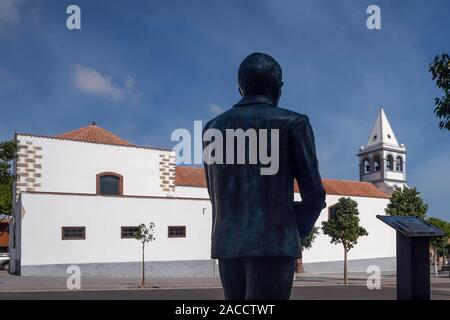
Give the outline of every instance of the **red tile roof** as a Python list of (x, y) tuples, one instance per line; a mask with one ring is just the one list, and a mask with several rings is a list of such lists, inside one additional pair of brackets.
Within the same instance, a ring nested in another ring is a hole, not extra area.
[(369, 182), (351, 181), (347, 180), (329, 179), (322, 179), (322, 182), (327, 194), (350, 196), (374, 197), (377, 198), (390, 198), (390, 195), (382, 191)]
[(206, 180), (205, 176), (204, 169), (200, 167), (189, 167), (177, 166), (175, 174), (175, 182), (176, 186), (197, 187), (202, 187), (206, 188)]
[(8, 247), (9, 245), (9, 233), (8, 231), (9, 217), (3, 217), (3, 219), (1, 213), (0, 215), (0, 247)]
[(56, 138), (60, 138), (69, 140), (86, 142), (95, 143), (115, 145), (130, 146), (135, 146), (135, 145), (123, 139), (109, 131), (96, 125), (94, 122), (93, 124), (77, 129), (61, 134), (55, 136)]
[[(377, 188), (371, 182), (364, 182), (343, 180), (331, 179), (322, 179), (323, 184), (327, 194), (333, 195), (352, 196), (383, 198), (389, 198), (390, 196)], [(206, 187), (206, 181), (204, 171), (204, 169), (200, 167), (190, 167), (176, 166), (176, 177), (175, 182), (177, 186), (192, 187)], [(296, 183), (294, 186), (295, 193), (299, 191)]]
[(16, 139), (19, 136), (34, 137), (48, 139), (62, 140), (88, 143), (105, 144), (109, 145), (126, 147), (133, 148), (150, 150), (165, 151), (171, 151), (173, 150), (169, 148), (157, 147), (147, 146), (143, 146), (131, 144), (127, 145), (121, 144), (114, 144), (102, 142), (95, 142), (91, 141), (77, 140), (69, 138), (66, 138), (58, 136), (42, 135), (26, 133), (17, 132), (15, 135)]

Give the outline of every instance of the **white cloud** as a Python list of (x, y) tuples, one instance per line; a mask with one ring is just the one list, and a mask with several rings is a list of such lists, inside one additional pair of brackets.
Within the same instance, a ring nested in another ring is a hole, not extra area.
[(20, 17), (19, 12), (18, 5), (20, 1), (16, 0), (1, 0), (0, 3), (0, 23), (6, 23), (4, 24), (11, 23), (15, 23), (19, 21)]
[(136, 90), (135, 89), (135, 80), (131, 77), (130, 76), (126, 76), (124, 82), (124, 84), (125, 90), (131, 99), (135, 102), (138, 100), (138, 94)]
[(132, 77), (126, 76), (122, 85), (113, 82), (111, 77), (103, 74), (96, 70), (76, 63), (73, 67), (73, 78), (75, 87), (83, 92), (116, 100), (121, 100), (128, 97), (135, 101), (138, 98), (134, 88), (135, 86), (135, 81)]
[(209, 109), (211, 113), (215, 114), (219, 114), (224, 112), (225, 110), (221, 106), (211, 103), (209, 105)]
[(11, 32), (16, 26), (19, 22), (21, 18), (19, 6), (22, 4), (23, 0), (0, 0), (0, 36), (10, 36)]

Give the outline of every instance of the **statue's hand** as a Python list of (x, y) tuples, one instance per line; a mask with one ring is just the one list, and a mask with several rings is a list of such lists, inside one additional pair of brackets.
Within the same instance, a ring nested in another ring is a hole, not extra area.
[(304, 203), (300, 201), (294, 201), (294, 211), (296, 219), (298, 232), (299, 232), (299, 237), (302, 238), (306, 237), (310, 232), (314, 224), (314, 222), (309, 220), (309, 212), (304, 212), (309, 210), (305, 209)]

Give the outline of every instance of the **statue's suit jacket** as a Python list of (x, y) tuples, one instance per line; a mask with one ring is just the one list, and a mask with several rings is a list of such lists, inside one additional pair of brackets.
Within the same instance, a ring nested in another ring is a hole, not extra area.
[[(299, 239), (309, 234), (325, 204), (325, 194), (318, 168), (313, 132), (307, 116), (274, 106), (264, 97), (245, 98), (228, 110), (207, 123), (203, 132), (209, 129), (217, 129), (222, 132), (225, 147), (226, 129), (274, 129), (279, 129), (279, 169), (275, 175), (261, 175), (260, 169), (270, 165), (262, 165), (258, 160), (258, 164), (248, 164), (248, 142), (247, 147), (246, 164), (226, 164), (226, 155), (229, 151), (224, 147), (223, 156), (224, 164), (204, 164), (208, 190), (212, 205), (212, 241), (211, 258), (247, 257), (297, 257), (301, 255)], [(298, 181), (302, 201), (294, 203), (294, 179)], [(211, 142), (207, 141), (202, 143), (204, 148)], [(275, 147), (270, 145), (269, 137), (269, 149)]]

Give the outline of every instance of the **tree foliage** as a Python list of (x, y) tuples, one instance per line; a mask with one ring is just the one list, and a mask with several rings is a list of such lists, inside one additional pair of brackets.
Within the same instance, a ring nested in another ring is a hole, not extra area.
[(357, 244), (359, 237), (368, 235), (368, 232), (359, 224), (360, 220), (359, 218), (358, 203), (350, 198), (341, 197), (338, 201), (338, 203), (334, 205), (334, 214), (329, 217), (328, 221), (322, 221), (322, 229), (324, 233), (331, 237), (331, 242), (336, 244), (341, 243), (344, 249), (344, 284), (348, 284), (348, 251)]
[(447, 243), (447, 244), (438, 250), (438, 253), (442, 256), (447, 256), (447, 258), (450, 254), (450, 243)]
[(447, 222), (438, 218), (433, 217), (429, 217), (429, 218), (425, 220), (430, 224), (442, 230), (445, 234), (445, 236), (439, 237), (434, 237), (430, 238), (430, 246), (435, 249), (437, 250), (441, 250), (446, 247), (447, 243), (450, 238), (450, 223)]
[(414, 216), (423, 218), (428, 210), (428, 205), (424, 203), (420, 195), (416, 188), (412, 188), (404, 187), (402, 188), (396, 187), (394, 192), (391, 197), (390, 201), (387, 206), (385, 210), (386, 214), (390, 215), (409, 216)]
[(12, 193), (13, 183), (15, 178), (11, 169), (11, 165), (12, 161), (15, 157), (16, 152), (17, 148), (17, 144), (13, 141), (5, 141), (0, 143), (0, 213), (7, 214), (12, 214)]
[(359, 218), (358, 203), (350, 198), (341, 197), (335, 207), (335, 214), (326, 221), (322, 222), (322, 229), (324, 233), (331, 237), (331, 242), (336, 244), (341, 243), (344, 247), (345, 251), (348, 251), (356, 245), (359, 237), (368, 235), (368, 232), (359, 224), (360, 220)]
[(300, 245), (302, 250), (305, 249), (310, 249), (312, 246), (312, 244), (319, 233), (319, 227), (313, 227), (313, 228), (309, 234), (305, 237), (300, 239)]
[(443, 90), (444, 93), (443, 96), (435, 98), (435, 107), (434, 112), (436, 116), (440, 119), (439, 125), (440, 129), (450, 130), (450, 56), (445, 53), (441, 55), (436, 55), (433, 61), (429, 66), (429, 70), (432, 74), (432, 79), (435, 80), (436, 84), (438, 88)]
[(142, 246), (142, 272), (141, 283), (140, 287), (143, 288), (145, 287), (145, 243), (153, 241), (157, 239), (154, 236), (154, 228), (155, 226), (153, 222), (150, 222), (148, 227), (144, 224), (143, 223), (139, 225), (137, 230), (134, 234), (135, 239), (136, 239), (141, 242)]
[(148, 227), (144, 224), (143, 223), (138, 226), (138, 229), (134, 234), (135, 239), (139, 240), (140, 242), (144, 244), (155, 240), (154, 233), (154, 223), (151, 222)]
[(438, 218), (431, 217), (427, 219), (427, 222), (436, 227), (442, 230), (445, 234), (445, 236), (439, 237), (430, 237), (430, 246), (433, 252), (433, 257), (434, 273), (435, 277), (438, 277), (438, 256), (446, 256), (445, 247), (450, 235), (450, 224)]

